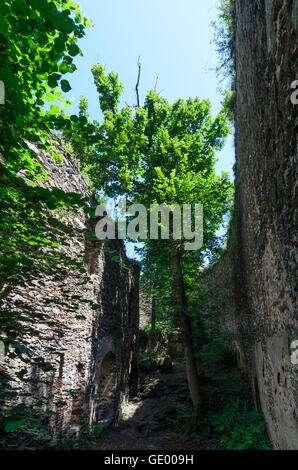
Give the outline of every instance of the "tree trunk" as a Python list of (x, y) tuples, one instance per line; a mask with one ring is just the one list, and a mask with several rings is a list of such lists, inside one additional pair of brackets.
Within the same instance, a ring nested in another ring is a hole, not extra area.
[(176, 302), (178, 307), (181, 324), (183, 342), (186, 361), (187, 379), (196, 419), (196, 421), (201, 413), (202, 403), (202, 398), (200, 388), (199, 377), (198, 373), (197, 362), (194, 356), (195, 351), (192, 330), (192, 323), (190, 318), (187, 313), (187, 300), (184, 283), (184, 280), (181, 267), (181, 260), (179, 247), (171, 240), (170, 245), (171, 259), (175, 285)]
[(151, 319), (151, 323), (152, 331), (155, 331), (156, 327), (156, 299), (154, 294), (153, 293), (152, 302)]

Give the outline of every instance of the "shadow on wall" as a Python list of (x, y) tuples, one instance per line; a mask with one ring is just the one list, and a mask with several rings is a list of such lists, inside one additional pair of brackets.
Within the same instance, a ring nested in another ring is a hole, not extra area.
[(101, 373), (99, 395), (98, 420), (98, 424), (104, 428), (108, 426), (114, 419), (115, 409), (116, 387), (116, 365), (114, 353), (110, 352), (104, 356), (101, 366)]

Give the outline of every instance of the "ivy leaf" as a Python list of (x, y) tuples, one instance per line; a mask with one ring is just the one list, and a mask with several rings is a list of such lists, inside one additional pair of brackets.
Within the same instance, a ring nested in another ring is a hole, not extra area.
[(54, 88), (56, 88), (58, 85), (58, 81), (61, 77), (61, 74), (55, 73), (51, 75), (48, 79), (48, 83), (49, 87)]
[(68, 81), (66, 80), (61, 80), (61, 85), (62, 91), (66, 93), (67, 91), (68, 93), (71, 89), (71, 87)]
[(92, 308), (91, 306), (92, 310), (96, 310), (101, 308), (101, 306), (102, 305), (98, 304), (93, 303)]
[(24, 404), (21, 404), (17, 405), (14, 409), (13, 407), (12, 413), (17, 414), (19, 414), (25, 411), (26, 407), (26, 405)]
[(23, 417), (23, 419), (11, 421), (6, 424), (5, 426), (5, 430), (7, 433), (14, 432), (18, 429), (25, 423), (25, 419)]
[(79, 122), (83, 125), (87, 124), (87, 122), (88, 122), (86, 117), (84, 116), (80, 116), (79, 118)]
[(47, 93), (46, 95), (46, 99), (48, 102), (52, 102), (56, 101), (55, 96), (51, 93)]
[(59, 106), (55, 105), (51, 105), (50, 109), (52, 114), (56, 115), (60, 110)]
[(71, 44), (68, 49), (69, 54), (73, 57), (79, 54), (80, 50), (78, 46), (76, 45), (78, 44)]
[(22, 353), (26, 354), (29, 353), (29, 349), (22, 345), (18, 343), (14, 343), (16, 344), (12, 344), (12, 348), (13, 347), (17, 349)]

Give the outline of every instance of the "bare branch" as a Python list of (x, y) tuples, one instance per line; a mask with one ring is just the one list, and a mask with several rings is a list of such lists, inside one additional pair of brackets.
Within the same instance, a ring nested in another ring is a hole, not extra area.
[(157, 75), (154, 89), (155, 93), (156, 91), (158, 82), (158, 78), (159, 78)]
[(135, 89), (137, 98), (137, 105), (138, 109), (140, 107), (139, 90), (139, 86), (141, 70), (140, 56), (138, 59), (138, 75), (136, 87)]

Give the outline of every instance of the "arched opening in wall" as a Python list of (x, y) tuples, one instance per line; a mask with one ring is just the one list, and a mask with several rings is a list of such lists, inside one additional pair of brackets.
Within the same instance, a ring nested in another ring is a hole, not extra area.
[(98, 423), (98, 424), (104, 428), (110, 425), (114, 419), (115, 415), (115, 409), (116, 387), (117, 382), (116, 379), (116, 363), (114, 354), (111, 352), (107, 353), (102, 361), (101, 366), (99, 393)]

